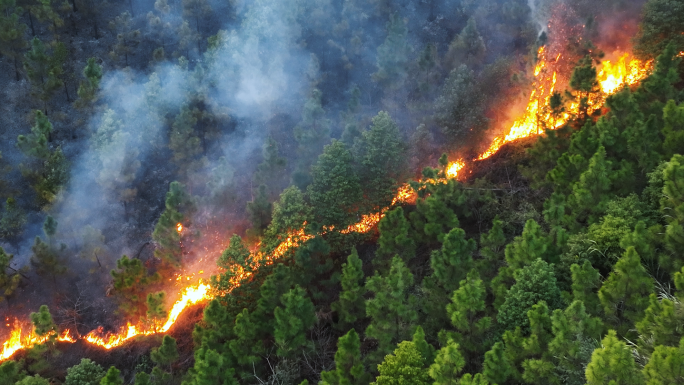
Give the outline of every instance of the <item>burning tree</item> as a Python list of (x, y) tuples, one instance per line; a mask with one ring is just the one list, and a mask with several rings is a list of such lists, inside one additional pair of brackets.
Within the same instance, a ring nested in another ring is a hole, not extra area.
[(185, 186), (178, 182), (174, 181), (170, 185), (169, 191), (166, 195), (166, 209), (161, 215), (156, 225), (152, 236), (159, 246), (155, 251), (155, 256), (172, 267), (176, 268), (180, 266), (183, 253), (181, 242), (187, 232), (184, 228), (189, 226), (190, 219), (197, 209), (195, 199), (185, 191)]

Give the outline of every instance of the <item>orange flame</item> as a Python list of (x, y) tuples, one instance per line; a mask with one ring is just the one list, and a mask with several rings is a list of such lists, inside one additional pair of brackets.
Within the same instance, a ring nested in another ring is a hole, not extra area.
[(178, 223), (176, 227), (178, 233), (181, 233), (183, 231), (183, 227), (182, 223)]

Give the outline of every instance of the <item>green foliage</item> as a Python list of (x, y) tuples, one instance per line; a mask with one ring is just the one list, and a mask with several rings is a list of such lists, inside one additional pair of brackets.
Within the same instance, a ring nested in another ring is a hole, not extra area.
[(587, 385), (611, 384), (620, 385), (637, 385), (645, 383), (643, 376), (639, 373), (630, 350), (624, 342), (618, 339), (617, 334), (614, 330), (610, 330), (607, 336), (602, 340), (601, 347), (595, 350), (592, 354), (591, 360), (586, 369), (586, 375)]
[(432, 276), (448, 293), (452, 292), (458, 288), (457, 282), (461, 282), (465, 277), (466, 273), (473, 267), (473, 261), (472, 256), (478, 246), (473, 239), (466, 239), (465, 231), (459, 228), (454, 228), (444, 237), (441, 250), (437, 250), (433, 251), (430, 257), (430, 265), (433, 272)]
[(123, 385), (123, 380), (121, 377), (121, 372), (115, 367), (112, 365), (101, 380), (99, 385)]
[(128, 56), (133, 53), (133, 48), (140, 43), (140, 30), (133, 29), (133, 19), (130, 13), (127, 11), (115, 17), (109, 24), (109, 27), (116, 32), (116, 40), (109, 54), (113, 60), (120, 59), (123, 55), (125, 67), (128, 67)]
[(30, 43), (30, 49), (25, 55), (24, 68), (36, 95), (44, 104), (44, 108), (47, 113), (47, 104), (57, 90), (63, 86), (62, 80), (57, 76), (61, 74), (61, 63), (56, 63), (54, 59), (53, 55), (49, 54), (44, 44), (38, 37), (34, 37)]
[(337, 312), (340, 320), (338, 327), (343, 328), (355, 322), (359, 319), (364, 317), (366, 313), (365, 306), (363, 280), (364, 276), (362, 262), (358, 255), (356, 248), (353, 248), (351, 253), (348, 257), (346, 263), (342, 265), (342, 273), (341, 282), (342, 290), (339, 295), (339, 299), (331, 305), (332, 309)]
[(54, 283), (56, 280), (56, 276), (64, 274), (67, 270), (64, 252), (66, 249), (66, 245), (61, 244), (59, 248), (54, 247), (49, 243), (43, 242), (41, 238), (37, 236), (34, 241), (34, 245), (31, 247), (32, 253), (30, 263), (38, 275), (47, 275), (52, 277)]
[(655, 349), (648, 362), (643, 369), (643, 374), (646, 380), (646, 385), (669, 384), (675, 384), (684, 382), (684, 339), (682, 339), (677, 347), (665, 346), (657, 346)]
[(409, 60), (408, 56), (411, 52), (411, 48), (407, 40), (408, 29), (405, 20), (401, 18), (398, 14), (394, 13), (390, 15), (390, 21), (386, 24), (387, 36), (384, 42), (378, 47), (376, 59), (378, 71), (373, 74), (373, 79), (385, 85), (391, 89), (395, 89), (402, 86), (407, 76), (407, 68)]
[(177, 348), (176, 340), (172, 337), (168, 335), (165, 335), (162, 340), (162, 344), (157, 348), (153, 348), (150, 353), (150, 357), (153, 362), (159, 365), (165, 366), (169, 366), (179, 358), (179, 354)]
[(114, 291), (118, 298), (119, 302), (119, 311), (127, 316), (134, 318), (139, 318), (144, 316), (147, 303), (145, 294), (149, 285), (160, 280), (159, 273), (150, 274), (139, 259), (130, 259), (125, 255), (117, 261), (117, 269), (110, 272), (113, 280)]
[(572, 278), (572, 292), (574, 300), (583, 302), (589, 313), (594, 315), (598, 315), (600, 310), (600, 305), (597, 291), (601, 284), (599, 271), (595, 270), (589, 261), (586, 259), (582, 265), (574, 264), (571, 266)]
[(458, 385), (462, 383), (456, 378), (465, 365), (465, 361), (459, 350), (459, 345), (452, 340), (449, 340), (446, 346), (445, 346), (438, 351), (434, 362), (429, 368), (429, 375), (434, 381), (433, 385)]
[[(189, 232), (190, 217), (196, 212), (196, 203), (194, 197), (187, 193), (184, 185), (175, 181), (170, 184), (169, 189), (166, 195), (165, 208), (156, 224), (152, 237), (159, 246), (155, 251), (155, 256), (161, 259), (173, 267), (180, 267), (182, 260), (183, 252), (181, 244), (182, 240), (191, 236), (186, 234)], [(184, 226), (184, 230), (180, 233), (176, 227), (180, 223)]]
[(0, 237), (11, 238), (17, 237), (22, 233), (23, 229), (27, 222), (27, 217), (25, 212), (14, 198), (11, 197), (6, 200), (2, 214), (0, 216)]
[(505, 249), (505, 258), (509, 267), (515, 270), (523, 268), (531, 264), (538, 259), (546, 260), (546, 254), (548, 247), (548, 242), (540, 227), (535, 220), (529, 219), (525, 224), (522, 235), (515, 238), (513, 242), (508, 244)]
[(228, 248), (222, 253), (217, 262), (218, 266), (226, 271), (220, 274), (219, 279), (213, 281), (213, 286), (218, 291), (231, 289), (231, 280), (235, 278), (236, 274), (241, 274), (241, 270), (247, 273), (253, 272), (253, 260), (252, 255), (243, 242), (240, 236), (234, 234), (231, 238)]
[(406, 157), (404, 155), (405, 147), (398, 127), (387, 112), (381, 110), (372, 120), (370, 128), (362, 133), (361, 137), (354, 143), (354, 152), (355, 158), (360, 167), (359, 177), (362, 187), (364, 200), (363, 211), (370, 212), (378, 211), (391, 204), (399, 184), (406, 175), (407, 167)]
[(593, 60), (590, 56), (586, 56), (580, 60), (573, 70), (570, 81), (570, 86), (576, 93), (576, 101), (579, 105), (579, 115), (580, 119), (585, 119), (587, 115), (589, 106), (588, 101), (589, 95), (598, 91), (599, 89), (599, 84), (597, 80), (597, 73), (596, 68), (593, 64)]
[(21, 7), (17, 7), (16, 0), (3, 0), (0, 4), (0, 54), (12, 60), (14, 64), (15, 74), (16, 81), (20, 80), (20, 75), (18, 62), (21, 58), (24, 50), (28, 44), (25, 38), (25, 33), (27, 26), (19, 20), (24, 11)]
[(599, 298), (605, 313), (613, 325), (620, 327), (619, 332), (624, 333), (626, 329), (642, 318), (644, 310), (648, 307), (648, 297), (654, 290), (653, 281), (642, 265), (639, 256), (634, 247), (630, 246), (616, 263), (609, 277), (605, 280), (598, 293)]
[(67, 369), (67, 373), (64, 385), (99, 385), (101, 380), (105, 375), (105, 371), (101, 366), (89, 359), (83, 358), (80, 363)]
[(684, 50), (684, 37), (681, 36), (681, 31), (684, 30), (684, 17), (682, 17), (682, 13), (684, 6), (680, 0), (651, 0), (645, 3), (643, 11), (643, 18), (639, 26), (639, 31), (635, 39), (635, 53), (645, 59), (652, 59), (658, 57), (668, 44), (672, 44), (676, 47), (676, 51), (680, 51)]
[(611, 181), (609, 177), (609, 173), (611, 169), (611, 165), (610, 161), (606, 160), (606, 152), (604, 147), (600, 146), (595, 154), (591, 157), (586, 171), (581, 174), (578, 182), (573, 185), (573, 193), (570, 197), (570, 204), (574, 211), (580, 218), (589, 217), (589, 222), (596, 222), (597, 216), (604, 212), (608, 199), (608, 192), (611, 187)]
[(416, 384), (414, 385), (430, 384), (430, 379), (428, 371), (425, 367), (426, 363), (426, 359), (421, 354), (414, 342), (410, 341), (404, 341), (399, 343), (393, 354), (388, 354), (382, 363), (378, 365), (378, 369), (379, 375), (374, 382), (370, 383), (373, 385), (389, 385), (394, 384), (403, 385)]
[(30, 318), (34, 328), (34, 332), (37, 336), (42, 337), (48, 337), (48, 341), (52, 343), (56, 340), (57, 335), (57, 327), (53, 320), (47, 305), (41, 305), (38, 312), (30, 314)]
[(457, 332), (451, 335), (467, 353), (476, 354), (481, 354), (486, 348), (484, 341), (486, 332), (492, 327), (492, 318), (484, 315), (486, 307), (486, 290), (483, 282), (475, 270), (472, 270), (465, 279), (461, 281), (458, 289), (453, 292), (451, 303), (447, 305), (446, 310), (452, 324), (456, 328)]
[(503, 327), (508, 330), (513, 330), (517, 327), (528, 328), (530, 324), (527, 315), (529, 309), (540, 301), (545, 301), (551, 310), (562, 308), (563, 304), (561, 293), (556, 284), (556, 279), (553, 270), (553, 266), (548, 264), (540, 259), (538, 259), (529, 265), (515, 272), (515, 283), (507, 293), (505, 301), (499, 309), (497, 316), (497, 322)]
[(36, 374), (34, 377), (28, 376), (24, 377), (21, 381), (17, 381), (15, 385), (50, 385), (50, 382), (46, 379), (42, 378), (40, 375)]
[(338, 339), (338, 349), (335, 355), (335, 369), (330, 371), (325, 371), (321, 373), (321, 385), (362, 385), (367, 384), (369, 375), (365, 370), (360, 351), (360, 340), (358, 335), (353, 328), (348, 333)]
[(241, 313), (237, 314), (233, 331), (236, 337), (229, 344), (230, 349), (237, 361), (239, 365), (253, 366), (259, 359), (258, 354), (262, 351), (261, 343), (258, 338), (258, 328), (253, 319), (254, 315), (249, 313), (248, 309), (243, 309)]
[(166, 293), (163, 291), (155, 293), (148, 293), (146, 302), (147, 306), (147, 319), (151, 322), (156, 325), (157, 324), (168, 316), (168, 311), (166, 310), (165, 303)]
[(416, 243), (410, 236), (410, 225), (404, 214), (402, 207), (397, 207), (388, 211), (378, 224), (378, 228), (380, 232), (380, 236), (378, 240), (378, 245), (373, 262), (375, 267), (382, 268), (386, 268), (391, 260), (395, 255), (399, 256), (406, 263), (415, 256)]
[(262, 184), (257, 189), (256, 194), (252, 200), (247, 203), (247, 211), (252, 227), (251, 232), (256, 235), (262, 234), (269, 224), (271, 220), (272, 210), (272, 204), (269, 199), (266, 185)]
[(281, 193), (279, 201), (273, 203), (272, 217), (269, 225), (265, 232), (263, 244), (266, 251), (271, 250), (287, 238), (292, 233), (298, 231), (303, 227), (305, 223), (310, 223), (312, 219), (312, 208), (307, 203), (304, 198), (304, 194), (295, 186), (290, 186)]
[(0, 383), (7, 384), (13, 384), (24, 378), (25, 374), (21, 367), (19, 363), (15, 361), (8, 360), (0, 364)]
[(48, 147), (48, 139), (53, 129), (52, 125), (45, 114), (39, 110), (35, 110), (35, 125), (31, 128), (31, 132), (28, 136), (19, 135), (17, 139), (17, 146), (25, 155), (37, 158), (43, 160), (49, 158), (50, 154), (50, 151)]
[(297, 164), (292, 176), (292, 183), (301, 190), (305, 190), (312, 180), (311, 167), (323, 150), (325, 145), (330, 139), (330, 122), (326, 117), (326, 111), (323, 109), (321, 99), (323, 94), (317, 89), (313, 89), (310, 96), (305, 103), (302, 112), (302, 119), (299, 125), (295, 127), (294, 132), (295, 138), (299, 145), (297, 151), (299, 156)]
[(408, 293), (413, 284), (413, 276), (410, 271), (399, 257), (394, 257), (389, 273), (385, 276), (381, 276), (377, 273), (366, 281), (366, 290), (373, 293), (374, 297), (366, 301), (366, 315), (372, 319), (365, 332), (366, 336), (378, 340), (378, 349), (369, 356), (377, 362), (390, 352), (395, 343), (408, 338), (413, 324), (417, 321), (418, 316), (416, 310), (417, 305), (415, 296)]
[(411, 212), (409, 216), (412, 224), (415, 229), (414, 235), (418, 241), (429, 243), (442, 242), (447, 233), (452, 229), (459, 226), (459, 221), (453, 210), (447, 206), (446, 202), (438, 197), (434, 196), (428, 196), (427, 198), (418, 200), (416, 204), (416, 210)]
[(319, 224), (325, 226), (334, 226), (338, 228), (344, 228), (356, 221), (356, 213), (362, 199), (360, 182), (352, 164), (352, 156), (341, 141), (334, 140), (331, 144), (327, 145), (316, 163), (312, 168), (313, 181), (306, 191), (313, 210), (313, 218)]
[(80, 83), (77, 92), (82, 104), (87, 104), (94, 103), (97, 99), (97, 94), (99, 90), (99, 86), (103, 75), (102, 67), (97, 62), (97, 58), (92, 57), (87, 59), (86, 65), (82, 72), (84, 78)]
[(20, 274), (15, 270), (11, 273), (9, 272), (11, 265), (10, 265), (13, 258), (13, 254), (7, 254), (4, 249), (0, 246), (0, 303), (5, 301), (17, 290), (21, 278)]
[(490, 384), (503, 384), (512, 374), (512, 369), (510, 363), (505, 355), (505, 348), (503, 342), (496, 342), (489, 351), (485, 353), (482, 374)]
[(684, 244), (684, 156), (678, 154), (673, 156), (663, 171), (663, 185), (661, 204), (661, 210), (666, 216), (668, 223), (665, 235), (665, 245), (673, 255), (668, 262), (669, 267), (674, 271), (679, 270), (684, 264), (684, 259), (675, 257), (679, 254)]
[(277, 307), (274, 309), (275, 327), (273, 334), (278, 347), (277, 354), (282, 357), (290, 356), (297, 353), (307, 346), (306, 332), (315, 324), (317, 320), (314, 306), (310, 299), (306, 296), (306, 292), (301, 287), (297, 286), (283, 295), (280, 300), (285, 308)]

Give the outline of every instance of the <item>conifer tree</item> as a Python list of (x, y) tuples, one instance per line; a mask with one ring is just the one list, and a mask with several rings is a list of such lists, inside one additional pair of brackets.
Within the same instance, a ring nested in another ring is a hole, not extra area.
[(73, 366), (67, 369), (67, 373), (64, 385), (99, 385), (101, 380), (105, 375), (104, 369), (99, 365), (91, 360), (86, 358), (82, 358), (79, 364)]
[(130, 259), (125, 255), (117, 261), (117, 269), (110, 272), (113, 279), (114, 292), (118, 295), (119, 303), (119, 311), (130, 317), (141, 317), (145, 314), (146, 300), (145, 293), (148, 285), (157, 281), (161, 278), (158, 273), (150, 275), (139, 259)]
[(48, 240), (48, 243), (43, 242), (41, 238), (36, 236), (32, 250), (31, 264), (39, 275), (50, 275), (56, 282), (56, 276), (66, 273), (64, 252), (66, 249), (66, 244), (61, 244), (57, 248), (53, 243), (53, 238), (56, 232), (57, 226), (57, 221), (52, 217), (48, 215), (43, 225), (43, 230)]
[(339, 295), (339, 299), (330, 306), (338, 313), (339, 321), (338, 327), (343, 328), (355, 322), (359, 319), (365, 317), (365, 304), (363, 296), (365, 292), (363, 285), (363, 281), (364, 275), (362, 267), (362, 262), (355, 247), (354, 247), (345, 264), (342, 265), (342, 273), (341, 282), (342, 290)]
[(17, 7), (16, 0), (4, 0), (0, 2), (0, 54), (13, 61), (16, 81), (20, 81), (19, 62), (22, 58), (23, 50), (29, 45), (24, 37), (27, 26), (19, 20), (24, 11), (21, 7)]
[(23, 229), (27, 222), (27, 217), (25, 212), (15, 198), (10, 197), (6, 199), (2, 214), (0, 216), (0, 236), (8, 239), (12, 239), (18, 237), (22, 233)]
[(361, 138), (354, 143), (354, 153), (356, 160), (361, 166), (359, 176), (364, 193), (364, 211), (378, 211), (391, 204), (396, 191), (407, 170), (407, 163), (404, 155), (405, 149), (398, 127), (387, 112), (381, 111), (372, 120), (372, 124), (368, 130), (362, 132)]
[(649, 307), (644, 311), (644, 316), (640, 321), (636, 323), (636, 328), (640, 336), (643, 341), (649, 341), (648, 345), (640, 347), (650, 353), (651, 348), (659, 345), (676, 346), (684, 335), (684, 331), (679, 326), (682, 322), (682, 317), (679, 303), (675, 299), (665, 298), (659, 299), (654, 292), (649, 296)]
[(217, 290), (221, 291), (230, 289), (234, 278), (239, 275), (245, 273), (252, 273), (254, 266), (252, 255), (243, 242), (240, 236), (234, 234), (231, 238), (228, 248), (222, 253), (217, 262), (218, 266), (226, 271), (221, 273), (218, 280), (214, 280), (213, 285)]
[(116, 41), (112, 47), (112, 50), (109, 54), (112, 59), (116, 60), (123, 56), (124, 58), (125, 67), (128, 67), (128, 56), (134, 52), (132, 49), (140, 43), (140, 30), (133, 30), (133, 22), (131, 14), (127, 11), (114, 18), (109, 24), (110, 29), (114, 30), (116, 34)]
[(517, 326), (527, 330), (530, 324), (527, 315), (528, 310), (541, 301), (545, 301), (551, 310), (557, 309), (563, 307), (563, 301), (561, 293), (556, 284), (556, 279), (553, 270), (553, 266), (548, 264), (541, 259), (537, 259), (528, 266), (516, 271), (514, 275), (516, 282), (507, 293), (505, 301), (498, 310), (497, 319), (499, 324), (509, 330), (514, 330)]
[(0, 246), (0, 303), (8, 300), (17, 289), (21, 278), (20, 274), (15, 270), (12, 272), (8, 272), (11, 268), (11, 262), (13, 258), (13, 254), (7, 254), (4, 249)]
[(661, 212), (666, 213), (666, 219), (668, 223), (665, 234), (665, 245), (672, 254), (669, 259), (661, 262), (666, 262), (671, 271), (678, 271), (684, 264), (684, 258), (678, 257), (684, 245), (684, 156), (677, 154), (672, 157), (663, 172), (663, 186), (661, 204)]
[(34, 333), (39, 337), (48, 337), (48, 342), (52, 343), (56, 340), (57, 334), (57, 327), (53, 320), (51, 314), (47, 305), (41, 305), (38, 312), (30, 314), (30, 318), (32, 322), (34, 329)]
[[(156, 225), (152, 236), (159, 246), (155, 251), (155, 256), (174, 267), (178, 267), (181, 263), (183, 249), (182, 251), (181, 242), (189, 231), (189, 220), (196, 210), (196, 205), (194, 197), (187, 193), (184, 185), (175, 181), (169, 185), (169, 191), (166, 195), (165, 205), (165, 209), (162, 213)], [(178, 224), (183, 224), (184, 230), (178, 232)]]
[(610, 330), (605, 338), (601, 342), (601, 347), (595, 350), (592, 354), (591, 362), (587, 365), (586, 372), (587, 385), (611, 384), (628, 385), (640, 385), (645, 383), (643, 376), (639, 373), (630, 350), (622, 340), (618, 339), (617, 334), (614, 330)]
[(458, 385), (462, 382), (458, 379), (458, 375), (465, 365), (465, 361), (459, 350), (459, 345), (452, 340), (449, 340), (446, 345), (439, 350), (433, 363), (429, 368), (429, 375), (434, 381), (433, 385)]
[(495, 343), (489, 351), (485, 353), (482, 374), (490, 384), (503, 384), (512, 374), (512, 368), (505, 354), (505, 348), (503, 342), (500, 341)]
[(254, 321), (259, 329), (260, 336), (272, 334), (275, 327), (275, 322), (272, 317), (275, 308), (281, 304), (281, 297), (291, 289), (292, 285), (292, 281), (290, 276), (291, 272), (284, 264), (278, 264), (273, 273), (266, 278), (260, 288), (260, 296), (257, 302)]
[(366, 300), (366, 315), (372, 319), (365, 332), (366, 336), (378, 340), (378, 349), (369, 356), (377, 362), (390, 352), (395, 343), (409, 337), (411, 327), (417, 320), (416, 299), (413, 295), (409, 294), (409, 290), (413, 284), (413, 276), (410, 271), (399, 257), (394, 257), (389, 273), (385, 276), (375, 275), (366, 281), (366, 290), (374, 293), (374, 298)]
[(505, 258), (508, 266), (515, 270), (520, 269), (531, 264), (538, 259), (545, 259), (548, 246), (548, 242), (539, 224), (534, 219), (529, 219), (525, 224), (523, 231), (521, 236), (515, 238), (513, 242), (507, 245), (505, 251)]
[(466, 279), (462, 280), (458, 289), (453, 292), (451, 303), (447, 305), (446, 310), (453, 326), (456, 328), (457, 332), (452, 334), (452, 338), (459, 343), (465, 351), (471, 354), (478, 354), (482, 353), (483, 343), (485, 333), (490, 329), (492, 322), (491, 317), (483, 316), (483, 312), (486, 306), (485, 302), (486, 294), (485, 285), (475, 270), (471, 270)]
[(97, 62), (96, 57), (92, 57), (87, 60), (87, 62), (82, 72), (84, 79), (80, 81), (79, 87), (77, 93), (83, 104), (89, 104), (94, 103), (97, 99), (97, 93), (99, 90), (99, 86), (103, 75), (102, 68)]
[(667, 346), (656, 346), (654, 351), (642, 372), (646, 381), (646, 385), (667, 384), (678, 384), (684, 382), (684, 339), (682, 339), (677, 347)]
[(234, 377), (235, 370), (231, 367), (228, 359), (214, 350), (209, 349), (204, 351), (198, 351), (195, 358), (194, 377), (191, 381), (191, 385), (212, 385), (216, 384), (227, 385), (239, 385), (238, 381)]
[(587, 259), (581, 266), (577, 264), (573, 264), (570, 268), (572, 275), (572, 292), (574, 300), (582, 301), (589, 313), (593, 315), (598, 315), (601, 310), (597, 291), (601, 285), (600, 274), (591, 264)]
[(360, 343), (359, 337), (355, 330), (351, 329), (348, 333), (338, 339), (338, 349), (335, 355), (335, 369), (328, 371), (321, 372), (321, 385), (363, 385), (367, 384), (369, 375), (365, 370), (363, 362), (361, 358)]
[(172, 337), (168, 335), (165, 335), (162, 340), (162, 344), (158, 347), (151, 350), (150, 354), (150, 358), (157, 366), (153, 369), (152, 374), (156, 381), (160, 383), (168, 383), (172, 377), (172, 373), (165, 372), (162, 367), (170, 371), (172, 363), (178, 360), (179, 356), (176, 340)]
[(99, 385), (123, 385), (123, 380), (121, 377), (121, 373), (115, 366), (111, 366), (102, 379)]
[(404, 214), (402, 207), (398, 207), (387, 212), (378, 224), (380, 235), (378, 239), (378, 248), (375, 253), (375, 257), (373, 261), (374, 265), (379, 268), (384, 268), (388, 266), (391, 259), (396, 255), (400, 256), (405, 263), (414, 257), (416, 246), (415, 241), (410, 236), (410, 225)]
[(661, 131), (663, 136), (663, 152), (666, 159), (670, 158), (680, 151), (684, 146), (684, 104), (680, 103), (678, 106), (674, 100), (669, 100), (663, 110), (663, 115), (664, 125)]
[(597, 72), (592, 60), (591, 56), (584, 56), (573, 70), (570, 81), (570, 86), (576, 94), (576, 101), (579, 106), (579, 116), (581, 120), (586, 119), (588, 114), (589, 102), (589, 96), (599, 90), (599, 85), (597, 79)]
[(504, 254), (506, 239), (503, 229), (503, 222), (496, 216), (492, 223), (492, 227), (487, 234), (482, 233), (480, 237), (480, 246), (479, 253), (485, 258), (477, 263), (479, 272), (490, 274), (482, 274), (490, 277), (504, 258)]
[(608, 174), (611, 168), (611, 162), (606, 159), (606, 152), (604, 146), (599, 146), (599, 148), (589, 161), (586, 171), (581, 174), (578, 182), (573, 185), (573, 193), (570, 198), (571, 205), (580, 218), (584, 218), (588, 216), (590, 222), (594, 222), (598, 219), (596, 216), (602, 214), (605, 210), (608, 198), (607, 192), (611, 189), (611, 181)]
[(326, 146), (324, 152), (320, 156), (317, 163), (312, 168), (313, 181), (306, 191), (313, 210), (313, 217), (320, 224), (326, 226), (334, 226), (343, 228), (352, 223), (356, 217), (356, 211), (362, 200), (360, 184), (352, 164), (352, 156), (341, 141), (334, 140), (331, 144)]
[(146, 313), (148, 321), (154, 323), (152, 324), (156, 326), (159, 322), (164, 320), (168, 315), (164, 302), (167, 294), (163, 291), (155, 293), (148, 293), (146, 302), (147, 306), (147, 313)]
[(267, 192), (267, 186), (264, 184), (260, 184), (256, 193), (251, 201), (247, 202), (247, 211), (252, 227), (249, 232), (255, 235), (261, 235), (266, 229), (271, 222), (272, 212), (272, 208), (273, 206), (269, 199), (269, 196)]
[(298, 352), (308, 344), (306, 337), (306, 333), (317, 321), (314, 305), (301, 287), (297, 286), (283, 295), (281, 299), (284, 308), (278, 307), (274, 308), (275, 324), (274, 335), (277, 347), (278, 347), (277, 354), (282, 357), (288, 357)]
[(25, 155), (37, 158), (43, 160), (47, 159), (50, 155), (50, 151), (48, 145), (48, 140), (53, 129), (53, 127), (47, 117), (42, 111), (36, 110), (35, 113), (35, 124), (31, 128), (31, 133), (28, 135), (19, 135), (17, 139), (17, 145), (19, 148)]
[(466, 235), (463, 229), (457, 227), (450, 230), (448, 234), (444, 237), (441, 250), (432, 252), (430, 259), (430, 264), (433, 271), (432, 276), (449, 294), (458, 288), (458, 282), (462, 281), (473, 266), (473, 262), (472, 255), (477, 248), (476, 242), (472, 239), (466, 239)]
[(9, 360), (0, 364), (0, 383), (7, 384), (15, 384), (26, 376), (19, 363), (15, 361)]
[(305, 190), (312, 180), (311, 170), (311, 166), (324, 149), (324, 145), (329, 141), (330, 131), (330, 121), (325, 118), (327, 112), (323, 109), (321, 101), (322, 94), (318, 89), (314, 89), (305, 103), (302, 113), (302, 120), (294, 129), (295, 138), (299, 145), (297, 151), (299, 156), (297, 164), (292, 176), (292, 183), (301, 190)]
[(463, 63), (473, 67), (481, 64), (486, 51), (486, 47), (483, 39), (479, 32), (474, 18), (470, 17), (463, 29), (450, 44), (446, 57), (454, 66)]
[(387, 35), (386, 39), (377, 49), (377, 64), (378, 71), (373, 74), (373, 79), (385, 85), (391, 89), (395, 89), (402, 86), (407, 76), (407, 68), (409, 60), (408, 56), (411, 50), (407, 40), (408, 29), (403, 18), (394, 12), (390, 15), (390, 19), (386, 25)]
[(50, 382), (46, 379), (42, 378), (40, 375), (36, 374), (35, 376), (28, 376), (24, 377), (21, 381), (17, 381), (15, 385), (50, 385)]
[(258, 328), (252, 320), (253, 316), (247, 309), (243, 309), (241, 313), (237, 314), (233, 331), (236, 338), (230, 341), (229, 346), (239, 365), (243, 365), (249, 367), (253, 367), (253, 365), (259, 361), (259, 354), (262, 350), (261, 342), (258, 338)]
[(624, 333), (629, 327), (642, 318), (644, 310), (648, 307), (648, 297), (654, 290), (653, 281), (642, 265), (640, 258), (634, 247), (630, 246), (614, 266), (612, 271), (599, 290), (598, 295), (605, 313), (609, 317), (612, 324), (619, 327), (618, 331)]
[(448, 207), (445, 201), (435, 196), (428, 196), (427, 198), (418, 200), (416, 204), (416, 210), (409, 215), (412, 224), (416, 231), (414, 233), (417, 241), (429, 243), (442, 242), (447, 233), (452, 229), (459, 226), (459, 221), (456, 215), (452, 209)]
[(370, 384), (374, 385), (409, 384), (422, 385), (426, 385), (431, 383), (428, 371), (425, 367), (426, 361), (418, 349), (412, 341), (404, 341), (399, 344), (392, 354), (387, 355), (382, 363), (377, 366), (379, 374), (375, 381)]
[(279, 243), (292, 233), (301, 229), (305, 224), (311, 221), (312, 208), (307, 203), (304, 198), (304, 194), (295, 186), (290, 186), (281, 193), (279, 201), (273, 203), (273, 212), (271, 221), (266, 232), (265, 237), (270, 241)]
[(267, 186), (269, 200), (273, 200), (277, 197), (273, 194), (281, 190), (283, 186), (287, 182), (284, 178), (287, 163), (287, 159), (280, 156), (278, 142), (270, 135), (262, 147), (262, 154), (263, 160), (258, 166), (253, 178), (258, 186), (263, 184)]
[(30, 49), (25, 55), (24, 68), (37, 96), (43, 103), (43, 109), (47, 115), (47, 104), (54, 94), (56, 90), (62, 87), (62, 82), (58, 77), (59, 69), (56, 65), (52, 55), (49, 54), (44, 44), (37, 36), (31, 40)]

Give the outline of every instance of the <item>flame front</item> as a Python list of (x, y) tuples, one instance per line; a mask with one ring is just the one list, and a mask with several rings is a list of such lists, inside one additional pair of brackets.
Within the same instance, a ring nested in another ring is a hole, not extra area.
[[(488, 149), (478, 156), (477, 160), (486, 159), (495, 153), (506, 143), (542, 133), (546, 129), (555, 129), (567, 123), (570, 118), (579, 112), (579, 103), (572, 103), (566, 111), (560, 116), (554, 117), (548, 109), (549, 101), (555, 90), (558, 79), (558, 72), (554, 69), (561, 57), (560, 53), (548, 61), (546, 48), (543, 46), (538, 49), (538, 61), (534, 71), (535, 80), (534, 88), (531, 92), (524, 114), (513, 123), (507, 134), (494, 138)], [(634, 59), (629, 60), (629, 53), (621, 54), (615, 64), (609, 60), (602, 61), (597, 77), (600, 88), (598, 92), (589, 96), (588, 103), (591, 111), (603, 105), (606, 97), (616, 92), (624, 86), (638, 83), (650, 73), (652, 66), (652, 61), (644, 62)]]

